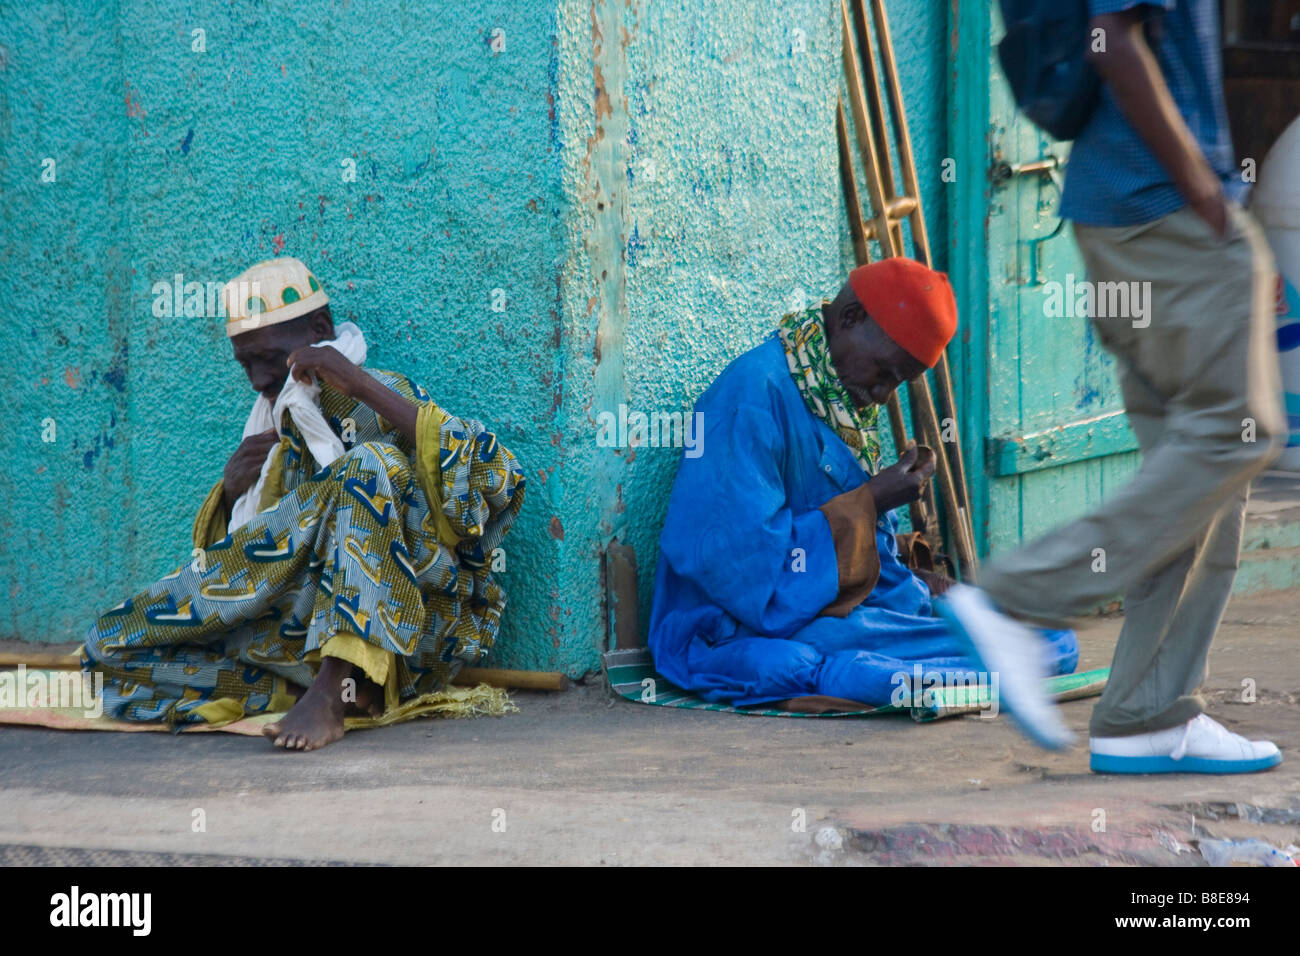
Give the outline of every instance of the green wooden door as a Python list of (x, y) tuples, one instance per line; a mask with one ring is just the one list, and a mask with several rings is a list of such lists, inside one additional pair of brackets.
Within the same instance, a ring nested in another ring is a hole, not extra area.
[(1053, 141), (1018, 114), (998, 65), (994, 46), (1002, 31), (995, 3), (957, 3), (952, 96), (956, 120), (953, 131), (958, 177), (952, 199), (953, 270), (966, 329), (960, 360), (963, 428), (977, 536), (982, 552), (996, 552), (1045, 532), (1093, 507), (1113, 488), (1126, 482), (1137, 464), (1136, 443), (1125, 417), (1111, 359), (1098, 343), (1085, 317), (1074, 314), (1071, 290), (1086, 276), (1069, 227), (1055, 215), (1070, 144)]

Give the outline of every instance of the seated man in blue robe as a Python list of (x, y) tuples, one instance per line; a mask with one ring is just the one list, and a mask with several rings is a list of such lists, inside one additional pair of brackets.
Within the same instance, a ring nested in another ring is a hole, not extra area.
[[(956, 305), (946, 276), (909, 259), (895, 258), (856, 268), (834, 301), (783, 317), (773, 335), (732, 362), (697, 402), (695, 412), (704, 416), (702, 454), (681, 459), (663, 528), (649, 638), (656, 667), (666, 678), (710, 701), (748, 706), (807, 697), (829, 697), (878, 707), (911, 699), (914, 673), (967, 674), (980, 670), (967, 643), (932, 614), (931, 597), (952, 582), (936, 575), (917, 576), (899, 558), (894, 509), (916, 499), (936, 467), (933, 451), (910, 444), (896, 464), (879, 469), (878, 411), (898, 385), (934, 366), (956, 329)], [(1043, 632), (1044, 673), (1070, 673), (1077, 664), (1078, 648), (1073, 631)]]

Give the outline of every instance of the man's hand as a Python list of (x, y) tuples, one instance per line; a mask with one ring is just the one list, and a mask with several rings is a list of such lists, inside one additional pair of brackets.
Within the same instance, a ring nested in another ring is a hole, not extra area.
[(276, 431), (273, 429), (245, 438), (227, 462), (223, 475), (224, 496), (228, 507), (232, 506), (258, 479), (262, 466), (270, 451), (280, 441)]
[(364, 404), (411, 441), (418, 442), (417, 431), (419, 406), (383, 384), (350, 361), (335, 348), (309, 346), (297, 350), (289, 356), (288, 363), (296, 380), (307, 383), (314, 374), (340, 392)]
[(351, 397), (356, 397), (360, 384), (369, 377), (335, 348), (307, 346), (294, 351), (288, 358), (287, 362), (295, 379), (303, 383), (310, 383), (314, 374), (340, 392)]
[(936, 458), (933, 450), (925, 446), (918, 446), (913, 440), (896, 463), (882, 470), (870, 479), (867, 486), (875, 501), (877, 513), (881, 514), (918, 499), (926, 482), (933, 476), (936, 466)]
[(1210, 172), (1207, 165), (1204, 175), (1198, 177), (1198, 181), (1180, 188), (1188, 202), (1190, 208), (1209, 226), (1216, 236), (1222, 239), (1226, 236), (1228, 224), (1228, 209), (1223, 187), (1217, 176)]
[(934, 597), (940, 596), (957, 582), (937, 572), (921, 570), (916, 570), (912, 572), (925, 583)]

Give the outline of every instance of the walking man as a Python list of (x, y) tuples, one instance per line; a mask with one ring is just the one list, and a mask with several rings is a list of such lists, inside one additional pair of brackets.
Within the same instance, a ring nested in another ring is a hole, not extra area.
[[(1282, 761), (1277, 746), (1232, 734), (1205, 714), (1197, 689), (1204, 679), (1208, 651), (1233, 585), (1250, 481), (1272, 462), (1285, 429), (1272, 321), (1273, 258), (1255, 221), (1224, 193), (1235, 170), (1222, 93), (1217, 4), (1210, 0), (1089, 0), (1092, 34), (1101, 29), (1105, 51), (1089, 55), (1103, 82), (1102, 101), (1073, 146), (1061, 214), (1070, 219), (1092, 283), (1149, 283), (1149, 307), (1144, 318), (1095, 314), (1096, 335), (1115, 357), (1126, 409), (1144, 458), (1134, 481), (1092, 513), (986, 566), (977, 587), (950, 588), (939, 610), (971, 641), (987, 669), (1000, 672), (1003, 705), (1034, 740), (1051, 749), (1069, 745), (1071, 734), (1042, 691), (1035, 639), (1021, 621), (1060, 627), (1123, 590), (1126, 612), (1107, 687), (1090, 720), (1090, 752), (1093, 771), (1129, 773), (1183, 772), (1236, 773), (1267, 769)], [(1104, 573), (1094, 570), (1098, 553), (1105, 556)]]

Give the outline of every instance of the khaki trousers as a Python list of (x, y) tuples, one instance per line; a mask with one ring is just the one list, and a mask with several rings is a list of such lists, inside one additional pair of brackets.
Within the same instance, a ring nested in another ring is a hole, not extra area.
[(979, 582), (1006, 613), (1050, 625), (1066, 626), (1120, 592), (1125, 594), (1125, 617), (1106, 690), (1091, 715), (1091, 736), (1120, 736), (1177, 727), (1201, 712), (1207, 653), (1233, 585), (1250, 482), (1278, 453), (1285, 431), (1275, 338), (1273, 256), (1250, 214), (1231, 203), (1228, 235), (1221, 240), (1188, 207), (1139, 227), (1073, 227), (1091, 282), (1150, 283), (1146, 317), (1093, 315), (1097, 336), (1116, 359), (1127, 413), (1143, 454), (1134, 480), (1092, 513), (986, 565)]

